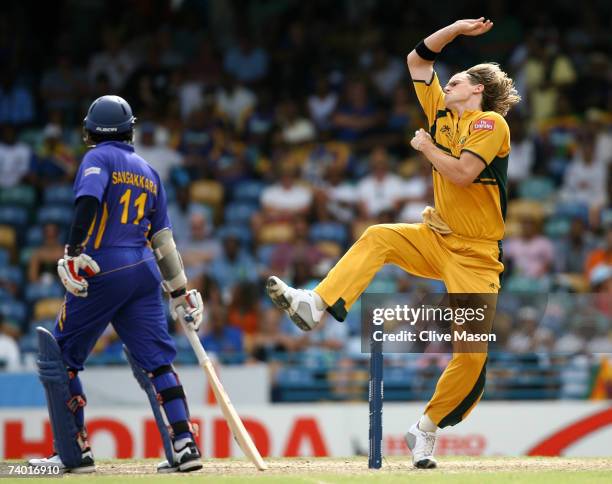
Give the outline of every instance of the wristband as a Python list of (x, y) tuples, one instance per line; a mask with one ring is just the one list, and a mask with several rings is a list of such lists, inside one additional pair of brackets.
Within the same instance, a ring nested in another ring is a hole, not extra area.
[(65, 254), (71, 257), (78, 257), (83, 251), (83, 247), (81, 244), (73, 245), (67, 244), (65, 247)]
[(186, 288), (184, 287), (182, 288), (181, 288), (171, 292), (170, 295), (172, 298), (176, 298), (186, 294)]
[(421, 40), (414, 49), (419, 56), (423, 59), (429, 61), (435, 61), (440, 52), (435, 52), (429, 49), (425, 44), (424, 40)]

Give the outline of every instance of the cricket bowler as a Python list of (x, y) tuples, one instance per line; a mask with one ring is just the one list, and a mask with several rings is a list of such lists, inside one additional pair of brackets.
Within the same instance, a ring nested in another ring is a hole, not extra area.
[(88, 440), (84, 416), (86, 398), (78, 373), (84, 369), (84, 362), (110, 322), (124, 344), (128, 358), (138, 382), (148, 395), (162, 438), (167, 459), (158, 466), (158, 472), (188, 472), (202, 468), (201, 456), (195, 441), (184, 390), (172, 365), (177, 350), (169, 333), (163, 306), (161, 286), (170, 295), (170, 314), (197, 329), (202, 320), (203, 302), (198, 290), (186, 290), (187, 282), (181, 258), (175, 245), (167, 212), (165, 191), (158, 174), (146, 161), (134, 152), (133, 141), (135, 118), (128, 103), (120, 97), (108, 94), (92, 102), (84, 122), (84, 141), (90, 147), (79, 168), (74, 185), (75, 203), (74, 218), (63, 258), (58, 261), (57, 271), (67, 291), (64, 303), (52, 332), (39, 328), (39, 375), (45, 391), (54, 440), (54, 453), (50, 458), (29, 460), (31, 466), (59, 466), (64, 472), (87, 473), (95, 471), (94, 459)]
[[(492, 21), (481, 18), (460, 20), (437, 31), (419, 43), (407, 56), (407, 62), (417, 96), (427, 118), (429, 131), (419, 129), (411, 141), (412, 147), (422, 153), (431, 162), (436, 208), (427, 207), (423, 213), (423, 224), (383, 224), (369, 227), (313, 291), (293, 289), (274, 275), (267, 280), (267, 292), (276, 306), (286, 311), (296, 325), (305, 330), (311, 330), (317, 325), (326, 310), (342, 322), (348, 311), (384, 264), (394, 264), (415, 275), (444, 281), (448, 293), (495, 295), (499, 292), (502, 270), (502, 242), (507, 201), (506, 185), (510, 138), (508, 126), (504, 118), (512, 106), (520, 101), (512, 80), (494, 63), (479, 64), (454, 75), (443, 89), (433, 68), (436, 58), (445, 46), (460, 35), (475, 36), (485, 34), (493, 27)], [(485, 382), (487, 355), (486, 351), (474, 353), (453, 351), (453, 357), (438, 381), (434, 394), (420, 419), (407, 431), (406, 440), (412, 452), (414, 465), (419, 468), (434, 468), (437, 464), (433, 454), (438, 428), (455, 425), (467, 417), (481, 398)]]

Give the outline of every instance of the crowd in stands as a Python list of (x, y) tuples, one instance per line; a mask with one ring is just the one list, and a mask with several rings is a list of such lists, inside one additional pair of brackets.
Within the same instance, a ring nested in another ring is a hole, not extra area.
[[(367, 226), (376, 223), (419, 222), (422, 209), (433, 202), (429, 162), (409, 147), (412, 132), (425, 125), (403, 59), (416, 43), (442, 23), (439, 7), (407, 7), (401, 2), (247, 2), (237, 1), (134, 2), (117, 14), (106, 2), (59, 2), (59, 8), (36, 4), (36, 19), (25, 3), (0, 5), (0, 185), (0, 357), (9, 369), (19, 366), (15, 355), (33, 348), (32, 329), (39, 324), (52, 324), (64, 296), (54, 271), (71, 221), (72, 181), (85, 148), (81, 140), (81, 121), (91, 100), (110, 92), (126, 97), (138, 118), (135, 149), (158, 171), (168, 191), (174, 232), (191, 284), (205, 296), (206, 316), (202, 337), (205, 347), (229, 363), (269, 361), (294, 354), (357, 355), (354, 340), (360, 334), (358, 306), (343, 325), (330, 320), (308, 335), (297, 330), (264, 297), (263, 280), (274, 273), (298, 287), (312, 288)], [(453, 73), (479, 61), (497, 60), (513, 77), (524, 100), (508, 117), (512, 140), (509, 164), (507, 229), (504, 245), (505, 291), (594, 293), (593, 322), (587, 329), (569, 315), (546, 332), (525, 322), (527, 309), (511, 308), (497, 318), (522, 331), (508, 335), (505, 349), (522, 353), (546, 349), (576, 352), (611, 352), (612, 236), (612, 45), (609, 5), (591, 0), (578, 10), (560, 1), (558, 8), (518, 7), (508, 1), (492, 2), (482, 12), (495, 20), (495, 28), (483, 38), (459, 39), (443, 52), (435, 67), (443, 84)], [(375, 278), (369, 292), (444, 290), (439, 282), (416, 279), (389, 265)], [(120, 348), (111, 327), (95, 350), (91, 361), (120, 359)], [(469, 8), (443, 1), (448, 19), (471, 16)], [(570, 329), (566, 339), (550, 336), (562, 326)], [(37, 27), (37, 37), (26, 26)]]

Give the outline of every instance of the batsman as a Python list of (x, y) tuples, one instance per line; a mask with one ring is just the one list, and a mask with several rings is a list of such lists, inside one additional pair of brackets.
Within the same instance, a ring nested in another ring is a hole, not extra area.
[[(267, 281), (267, 290), (274, 303), (287, 312), (296, 325), (305, 330), (315, 328), (326, 310), (341, 321), (381, 267), (388, 263), (398, 265), (411, 274), (444, 281), (448, 293), (481, 295), (495, 303), (503, 270), (502, 247), (506, 209), (506, 186), (508, 157), (510, 150), (509, 128), (504, 118), (512, 106), (520, 101), (512, 80), (494, 63), (479, 64), (453, 75), (443, 89), (433, 68), (437, 56), (447, 44), (460, 35), (475, 36), (487, 33), (494, 26), (491, 21), (482, 18), (460, 20), (434, 33), (419, 43), (407, 56), (407, 62), (419, 102), (427, 118), (428, 130), (419, 129), (411, 141), (412, 147), (422, 153), (432, 165), (435, 207), (427, 207), (423, 213), (423, 224), (385, 224), (370, 226), (313, 291), (293, 289), (275, 276)], [(467, 417), (481, 398), (485, 382), (487, 355), (486, 346), (483, 352), (458, 351), (454, 346), (453, 357), (438, 381), (434, 394), (420, 419), (408, 429), (406, 437), (416, 468), (434, 468), (437, 464), (434, 455), (437, 428), (455, 425)]]
[(44, 386), (54, 440), (54, 454), (49, 458), (29, 460), (31, 466), (58, 466), (66, 472), (86, 473), (95, 471), (94, 459), (88, 440), (83, 410), (87, 402), (79, 374), (84, 368), (84, 362), (110, 322), (124, 344), (134, 375), (149, 397), (162, 439), (167, 460), (157, 467), (160, 472), (188, 472), (202, 468), (201, 456), (195, 441), (184, 390), (172, 365), (176, 352), (168, 327), (163, 305), (162, 288), (169, 294), (170, 312), (173, 318), (196, 329), (201, 324), (203, 305), (200, 292), (188, 289), (181, 258), (176, 248), (167, 214), (166, 195), (158, 174), (146, 161), (135, 153), (133, 145), (135, 118), (128, 103), (118, 96), (106, 95), (92, 102), (84, 121), (84, 141), (90, 148), (80, 166), (74, 183), (75, 205), (74, 218), (63, 258), (58, 261), (57, 270), (67, 293), (52, 333), (38, 327), (39, 349), (38, 363), (40, 380)]

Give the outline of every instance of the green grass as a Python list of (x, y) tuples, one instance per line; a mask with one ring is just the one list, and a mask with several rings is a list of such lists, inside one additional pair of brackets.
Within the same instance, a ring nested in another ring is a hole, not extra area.
[[(381, 470), (368, 470), (365, 457), (343, 459), (270, 459), (270, 471), (260, 473), (241, 460), (218, 459), (214, 461), (206, 460), (204, 470), (191, 474), (154, 474), (156, 460), (114, 461), (98, 461), (100, 473), (87, 475), (67, 475), (62, 478), (75, 483), (127, 483), (132, 484), (146, 480), (166, 484), (184, 484), (189, 482), (218, 483), (283, 483), (294, 484), (357, 483), (361, 484), (376, 483), (424, 482), (429, 483), (493, 483), (497, 484), (514, 483), (554, 484), (577, 483), (612, 483), (612, 459), (516, 458), (449, 457), (440, 459), (440, 467), (435, 470), (414, 470), (406, 458), (387, 458)], [(59, 483), (58, 478), (35, 478), (26, 480), (39, 483)], [(1, 478), (0, 484), (25, 482), (23, 478)], [(138, 466), (139, 474), (129, 475), (123, 471), (137, 470), (130, 466)]]

